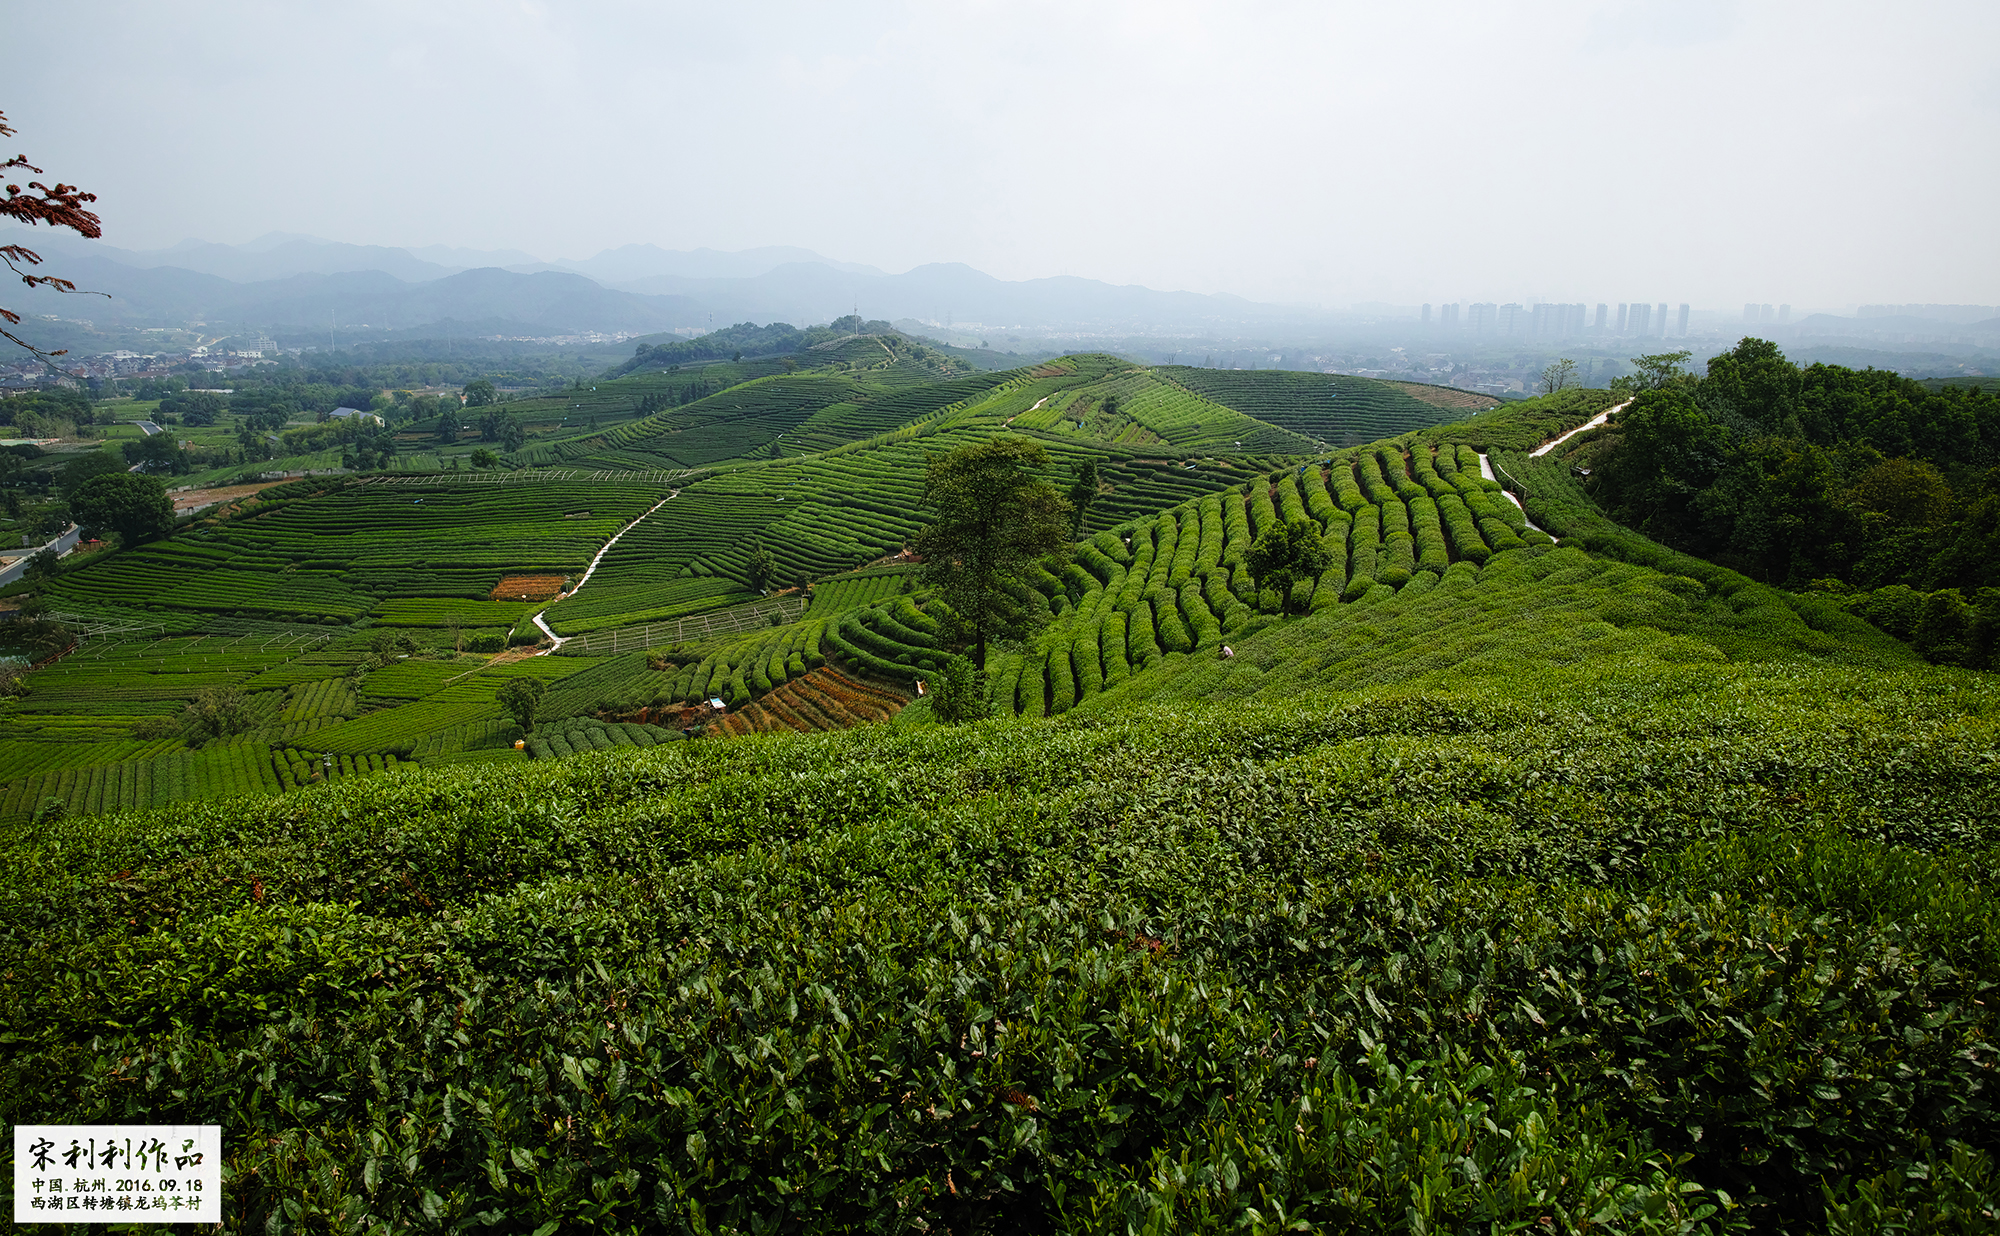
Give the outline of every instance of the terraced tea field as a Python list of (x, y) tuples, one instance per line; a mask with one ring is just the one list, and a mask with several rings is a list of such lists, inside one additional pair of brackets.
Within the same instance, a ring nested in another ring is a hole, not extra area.
[[(232, 651), (208, 662), (158, 655), (150, 671), (101, 646), (29, 676), (29, 696), (0, 706), (0, 750), (14, 815), (59, 798), (74, 811), (222, 792), (284, 792), (297, 783), (291, 751), (371, 763), (505, 758), (516, 735), (494, 695), (508, 676), (546, 678), (553, 719), (724, 700), (732, 713), (834, 665), (897, 691), (942, 663), (936, 624), (898, 576), (856, 570), (900, 553), (921, 524), (925, 456), (1004, 432), (1043, 443), (1060, 484), (1087, 460), (1101, 477), (1076, 564), (1039, 582), (1054, 617), (1049, 640), (996, 664), (995, 691), (1012, 711), (1056, 713), (1166, 656), (1205, 653), (1246, 627), (1257, 605), (1240, 564), (1249, 540), (1279, 515), (1310, 515), (1339, 554), (1337, 569), (1301, 587), (1306, 606), (1364, 602), (1379, 589), (1432, 588), (1446, 570), (1536, 539), (1458, 450), (1399, 438), (1395, 456), (1349, 451), (1329, 463), (1311, 437), (1333, 425), (1428, 425), (1437, 412), (1377, 383), (1172, 371), (1089, 353), (1005, 373), (963, 374), (901, 338), (855, 337), (806, 358), (639, 373), (505, 409), (535, 431), (512, 471), (321, 478), (275, 486), (167, 539), (96, 558), (47, 586), (55, 607), (101, 619), (145, 623)], [(183, 751), (174, 737), (134, 737), (175, 716), (202, 690), (242, 691), (255, 758)], [(497, 649), (544, 641), (537, 618), (564, 641), (563, 657), (481, 668)], [(633, 667), (629, 654), (681, 644), (697, 651), (667, 673)], [(800, 618), (797, 586), (817, 582), (813, 611)], [(847, 715), (798, 700), (794, 718)], [(751, 583), (758, 558), (767, 568), (764, 597)], [(178, 751), (201, 759), (156, 765)]]
[(1248, 415), (1336, 447), (1349, 447), (1457, 418), (1464, 412), (1415, 398), (1390, 383), (1357, 377), (1274, 370), (1222, 370), (1168, 365), (1157, 370), (1161, 376), (1205, 398)]

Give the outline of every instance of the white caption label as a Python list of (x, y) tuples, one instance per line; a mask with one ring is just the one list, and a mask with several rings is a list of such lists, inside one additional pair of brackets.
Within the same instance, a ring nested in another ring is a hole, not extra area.
[(109, 1125), (17, 1125), (14, 1129), (14, 1221), (18, 1224), (53, 1223), (219, 1223), (221, 1219), (221, 1126)]

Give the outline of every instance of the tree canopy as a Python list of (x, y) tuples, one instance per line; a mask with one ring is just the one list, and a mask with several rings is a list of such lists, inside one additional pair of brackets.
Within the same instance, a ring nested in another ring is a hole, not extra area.
[(497, 703), (513, 717), (524, 733), (532, 733), (540, 700), (545, 692), (545, 685), (540, 679), (517, 678), (508, 680), (496, 694)]
[(2000, 560), (1994, 528), (2000, 524), (2000, 399), (1985, 391), (1954, 387), (1936, 390), (1886, 371), (1792, 365), (1770, 340), (1748, 339), (1710, 361), (1704, 378), (1681, 369), (1687, 353), (1635, 358), (1640, 376), (1619, 380), (1638, 393), (1600, 441), (1586, 449), (1590, 491), (1613, 517), (1681, 550), (1698, 554), (1764, 581), (1799, 589), (1829, 579), (1864, 590), (1903, 585), (1926, 589), (2000, 587)]
[(1049, 465), (1044, 449), (1023, 438), (1000, 437), (962, 447), (929, 460), (922, 500), (937, 517), (913, 539), (912, 546), (922, 558), (924, 582), (938, 588), (953, 613), (963, 641), (973, 648), (975, 667), (984, 670), (989, 643), (1025, 637), (1050, 616), (1041, 596), (1023, 582), (1035, 563), (1067, 552), (1072, 513), (1071, 504), (1035, 471)]
[(85, 481), (70, 498), (71, 513), (80, 525), (94, 530), (115, 532), (122, 544), (132, 544), (171, 529), (174, 510), (162, 482), (153, 477), (127, 472), (116, 472), (95, 476)]
[(1331, 567), (1332, 557), (1324, 543), (1319, 525), (1307, 520), (1294, 520), (1264, 532), (1253, 544), (1243, 560), (1261, 594), (1267, 588), (1277, 591), (1281, 613), (1290, 613), (1293, 587), (1299, 579), (1316, 577)]

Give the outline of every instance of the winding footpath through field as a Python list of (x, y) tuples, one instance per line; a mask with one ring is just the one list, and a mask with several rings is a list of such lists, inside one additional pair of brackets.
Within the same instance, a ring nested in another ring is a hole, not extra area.
[(1044, 396), (1028, 409), (1022, 412), (1018, 412), (1007, 418), (1003, 426), (1010, 427), (1018, 416), (1040, 409), (1047, 403), (1050, 396)]
[[(1545, 455), (1563, 442), (1577, 435), (1607, 423), (1610, 417), (1628, 405), (1629, 400), (1609, 408), (1581, 425), (1543, 444), (1530, 452), (1529, 458), (1537, 458)], [(1487, 480), (1498, 480), (1487, 455), (1481, 452), (1478, 456), (1482, 477)], [(1502, 488), (1503, 495), (1526, 515), (1525, 508), (1519, 498), (1512, 491)], [(1538, 531), (1544, 531), (1528, 519), (1527, 526)]]
[(1547, 454), (1557, 446), (1572, 437), (1607, 423), (1610, 417), (1629, 405), (1629, 400), (1607, 409), (1583, 424), (1553, 439), (1530, 452), (1530, 458), (1537, 458)]
[[(573, 587), (556, 598), (557, 602), (573, 596), (585, 585), (594, 573), (602, 559), (623, 535), (656, 511), (667, 502), (677, 497), (680, 491), (675, 489), (613, 535), (591, 560), (584, 574)], [(544, 620), (543, 616), (554, 603), (532, 615), (532, 621), (552, 641), (550, 647), (536, 655), (548, 655), (557, 651), (568, 638), (557, 635)]]

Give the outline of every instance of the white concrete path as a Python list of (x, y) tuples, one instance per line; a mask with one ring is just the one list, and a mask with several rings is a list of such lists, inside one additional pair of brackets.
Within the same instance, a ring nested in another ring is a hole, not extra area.
[(1572, 437), (1607, 423), (1610, 417), (1629, 405), (1630, 400), (1610, 408), (1578, 427), (1544, 444), (1530, 452), (1530, 457), (1535, 458), (1543, 456), (1562, 443)]
[[(581, 579), (570, 589), (557, 598), (557, 602), (574, 596), (590, 579), (604, 556), (624, 535), (667, 502), (678, 496), (679, 490), (673, 490), (669, 494), (633, 520), (611, 537), (592, 559)], [(548, 655), (558, 650), (568, 637), (558, 636), (543, 619), (547, 607), (532, 616), (532, 621), (552, 641), (551, 646), (536, 655)]]

